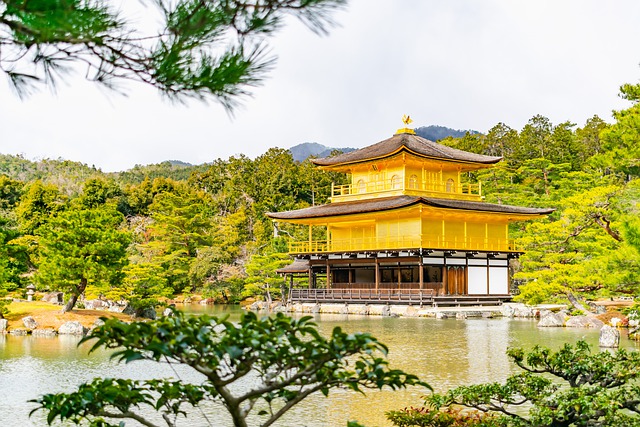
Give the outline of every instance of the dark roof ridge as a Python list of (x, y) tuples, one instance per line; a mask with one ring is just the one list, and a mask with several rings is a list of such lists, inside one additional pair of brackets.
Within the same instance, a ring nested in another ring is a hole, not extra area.
[(426, 139), (419, 136), (405, 133), (398, 133), (389, 138), (369, 146), (353, 151), (335, 156), (318, 159), (312, 159), (311, 162), (319, 166), (329, 166), (342, 164), (359, 163), (374, 159), (387, 157), (395, 154), (400, 150), (405, 149), (409, 151), (425, 157), (432, 157), (445, 160), (487, 164), (492, 164), (500, 161), (503, 157), (488, 156), (469, 152), (446, 146)]

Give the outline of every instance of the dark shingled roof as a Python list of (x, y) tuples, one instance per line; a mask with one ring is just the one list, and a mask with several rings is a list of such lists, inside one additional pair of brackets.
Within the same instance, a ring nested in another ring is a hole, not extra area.
[(292, 263), (286, 266), (276, 270), (276, 273), (282, 274), (289, 273), (307, 273), (309, 270), (309, 261), (304, 259), (295, 259)]
[(448, 160), (487, 164), (497, 163), (502, 157), (487, 156), (468, 152), (456, 149), (442, 145), (412, 134), (400, 133), (390, 138), (364, 148), (335, 156), (318, 159), (312, 159), (311, 162), (319, 166), (329, 166), (356, 163), (378, 158), (383, 158), (397, 153), (404, 149), (422, 156)]
[(290, 220), (326, 217), (383, 211), (401, 208), (421, 203), (428, 206), (451, 209), (530, 215), (546, 215), (552, 213), (555, 209), (521, 207), (517, 206), (445, 199), (409, 196), (391, 197), (334, 203), (290, 211), (271, 213), (265, 214), (272, 219)]

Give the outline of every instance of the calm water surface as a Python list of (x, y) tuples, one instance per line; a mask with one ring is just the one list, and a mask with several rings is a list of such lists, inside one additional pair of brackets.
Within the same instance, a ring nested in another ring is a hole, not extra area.
[[(337, 325), (349, 332), (370, 332), (390, 348), (389, 359), (392, 367), (399, 368), (417, 375), (431, 384), (436, 391), (443, 391), (458, 385), (492, 381), (501, 381), (517, 369), (510, 365), (505, 354), (506, 348), (520, 346), (529, 348), (537, 344), (558, 348), (564, 343), (584, 339), (597, 347), (598, 332), (586, 329), (558, 328), (537, 328), (534, 320), (493, 319), (441, 320), (422, 318), (391, 318), (336, 315), (318, 315), (316, 320), (322, 333), (327, 334)], [(0, 426), (46, 426), (42, 413), (38, 413), (29, 419), (28, 413), (34, 406), (26, 402), (45, 393), (75, 390), (78, 385), (98, 377), (124, 377), (138, 379), (168, 376), (194, 382), (202, 381), (200, 376), (188, 370), (145, 362), (118, 364), (109, 360), (109, 352), (99, 351), (87, 355), (88, 346), (77, 347), (78, 339), (70, 337), (18, 337), (0, 335)], [(423, 389), (397, 391), (369, 392), (364, 397), (351, 392), (341, 391), (332, 392), (328, 398), (312, 396), (288, 413), (277, 425), (281, 427), (299, 427), (346, 426), (346, 420), (357, 420), (369, 427), (389, 425), (384, 416), (384, 411), (422, 404)], [(178, 425), (185, 426), (231, 426), (224, 412), (210, 406), (195, 413)], [(226, 309), (196, 306), (191, 311), (230, 315), (232, 320), (239, 317), (241, 311), (236, 308)], [(631, 348), (635, 345), (623, 337), (622, 346)]]

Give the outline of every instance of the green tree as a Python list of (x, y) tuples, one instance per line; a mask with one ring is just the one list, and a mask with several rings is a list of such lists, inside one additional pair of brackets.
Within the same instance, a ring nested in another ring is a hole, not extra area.
[(4, 174), (0, 174), (0, 210), (12, 210), (18, 203), (22, 194), (24, 183), (11, 178)]
[[(633, 250), (633, 240), (625, 241), (625, 227), (632, 227), (638, 215), (636, 202), (640, 194), (638, 179), (622, 185), (607, 177), (600, 179), (591, 179), (582, 172), (571, 172), (561, 179), (562, 197), (555, 202), (560, 211), (548, 220), (527, 224), (525, 230), (519, 234), (519, 241), (527, 250), (521, 258), (521, 270), (514, 277), (519, 281), (523, 281), (518, 299), (533, 304), (540, 303), (559, 295), (563, 298), (565, 291), (581, 292), (591, 296), (606, 296), (614, 294), (636, 294), (640, 288), (639, 254)], [(573, 188), (573, 194), (567, 188)]]
[(290, 409), (310, 395), (319, 392), (327, 396), (331, 390), (341, 388), (361, 392), (367, 389), (402, 388), (411, 385), (425, 385), (414, 376), (388, 367), (386, 359), (387, 347), (366, 333), (347, 334), (337, 326), (328, 338), (322, 337), (309, 316), (296, 321), (281, 314), (260, 319), (253, 313), (245, 313), (238, 323), (207, 316), (186, 316), (177, 311), (174, 315), (146, 323), (136, 322), (129, 324), (113, 319), (106, 320), (104, 325), (97, 328), (83, 341), (96, 340), (91, 351), (101, 347), (115, 350), (113, 357), (121, 361), (134, 362), (139, 360), (160, 361), (183, 365), (203, 375), (205, 379), (196, 385), (173, 379), (132, 380), (122, 379), (96, 379), (90, 383), (81, 385), (76, 392), (45, 395), (34, 401), (39, 405), (34, 411), (45, 410), (49, 425), (57, 418), (78, 423), (85, 421), (97, 426), (116, 426), (121, 420), (132, 419), (150, 427), (160, 425), (145, 415), (145, 411), (160, 412), (167, 426), (174, 426), (177, 418), (186, 413), (188, 407), (202, 406), (208, 401), (227, 409), (234, 427), (246, 427), (248, 416), (255, 416), (263, 427), (270, 426)]
[(580, 159), (582, 164), (586, 163), (586, 161), (595, 155), (599, 154), (602, 150), (602, 143), (601, 134), (610, 126), (598, 116), (596, 115), (587, 120), (583, 128), (576, 129), (576, 138), (581, 148)]
[(59, 213), (38, 229), (40, 252), (39, 262), (36, 279), (44, 289), (49, 287), (70, 293), (70, 298), (62, 312), (72, 310), (80, 296), (84, 293), (88, 286), (94, 286), (99, 291), (106, 292), (114, 286), (119, 285), (122, 279), (122, 268), (127, 264), (126, 249), (130, 241), (130, 235), (120, 229), (125, 218), (110, 204), (98, 208), (90, 209), (70, 208)]
[[(513, 427), (534, 427), (542, 426), (565, 427), (596, 426), (601, 427), (640, 426), (640, 388), (636, 385), (640, 375), (640, 353), (621, 350), (614, 353), (606, 352), (592, 353), (585, 341), (578, 341), (575, 346), (566, 343), (558, 352), (537, 346), (528, 353), (519, 348), (507, 350), (508, 357), (524, 372), (510, 376), (504, 384), (497, 383), (481, 384), (458, 387), (444, 394), (434, 394), (426, 398), (426, 403), (436, 410), (454, 405), (460, 405), (498, 416), (498, 425)], [(428, 426), (437, 424), (419, 424), (426, 416), (417, 410), (412, 414), (414, 423), (395, 424), (406, 426)], [(481, 422), (477, 425), (488, 425)]]
[(298, 201), (305, 202), (308, 206), (324, 204), (328, 203), (331, 196), (331, 184), (340, 185), (347, 184), (348, 180), (346, 174), (334, 172), (323, 171), (311, 163), (310, 158), (297, 165), (297, 172), (299, 179)]
[(106, 298), (116, 300), (125, 300), (133, 308), (135, 317), (140, 317), (147, 309), (154, 309), (162, 304), (162, 299), (172, 296), (173, 290), (168, 284), (161, 267), (155, 264), (145, 263), (140, 264), (128, 264), (122, 269), (123, 275), (122, 283), (109, 289), (109, 290), (103, 293)]
[(44, 184), (41, 180), (36, 180), (27, 186), (16, 209), (19, 227), (22, 233), (28, 235), (35, 235), (38, 228), (45, 223), (52, 215), (64, 208), (67, 198), (60, 194), (58, 188), (50, 184)]
[(583, 164), (582, 160), (584, 157), (582, 152), (586, 148), (581, 145), (572, 128), (577, 124), (566, 121), (553, 127), (553, 131), (552, 136), (554, 151), (550, 157), (554, 163), (571, 165), (571, 170), (580, 170)]
[(234, 303), (240, 301), (244, 283), (244, 274), (242, 264), (228, 261), (229, 254), (225, 252), (217, 245), (210, 246), (199, 249), (197, 256), (191, 265), (189, 272), (190, 282), (197, 285), (205, 298), (213, 298), (215, 302), (228, 303)]
[(282, 289), (284, 286), (283, 278), (276, 273), (276, 270), (287, 265), (291, 262), (290, 257), (285, 253), (272, 252), (262, 255), (257, 254), (252, 256), (245, 266), (247, 277), (245, 280), (245, 287), (243, 293), (243, 297), (256, 296), (263, 296), (266, 300), (270, 302), (272, 296), (282, 296)]
[(480, 411), (471, 411), (463, 407), (448, 407), (440, 409), (436, 409), (429, 407), (410, 407), (400, 410), (387, 411), (385, 414), (388, 420), (392, 422), (394, 426), (401, 427), (505, 427), (505, 425), (497, 416)]
[(98, 207), (109, 202), (117, 201), (123, 193), (114, 180), (101, 179), (97, 178), (92, 178), (84, 182), (82, 194), (78, 198), (77, 202), (83, 207), (89, 209)]
[(20, 241), (18, 232), (13, 221), (0, 215), (0, 297), (4, 296), (4, 292), (15, 290), (22, 284), (23, 280), (22, 275), (28, 271), (30, 263), (26, 247)]
[(486, 137), (486, 150), (484, 154), (495, 156), (501, 156), (509, 160), (514, 150), (518, 145), (519, 136), (517, 131), (503, 123), (499, 123), (490, 129)]
[(172, 99), (182, 100), (188, 98), (218, 101), (230, 109), (238, 96), (247, 94), (248, 87), (259, 84), (273, 64), (273, 59), (265, 54), (265, 39), (281, 26), (285, 16), (292, 15), (302, 20), (314, 31), (323, 32), (331, 22), (330, 13), (344, 4), (344, 0), (299, 0), (221, 1), (163, 0), (142, 2), (148, 9), (143, 16), (153, 17), (141, 23), (138, 19), (120, 12), (111, 2), (73, 0), (61, 1), (3, 0), (0, 4), (0, 68), (10, 79), (18, 94), (23, 96), (39, 85), (53, 87), (63, 74), (82, 69), (88, 79), (113, 89), (119, 81), (135, 81), (150, 84)]
[(271, 148), (261, 156), (257, 157), (253, 163), (253, 169), (247, 179), (248, 193), (254, 202), (253, 206), (257, 216), (262, 216), (266, 212), (272, 212), (286, 210), (295, 208), (299, 189), (297, 169), (292, 156), (288, 149)]
[(594, 167), (606, 173), (616, 173), (626, 178), (631, 176), (636, 177), (640, 176), (640, 146), (638, 142), (640, 138), (640, 83), (634, 85), (626, 84), (620, 88), (622, 98), (631, 101), (632, 106), (626, 110), (614, 111), (614, 116), (616, 123), (603, 130), (601, 134), (603, 152), (593, 158), (591, 162)]
[(178, 192), (162, 192), (156, 195), (153, 202), (149, 207), (151, 222), (145, 231), (146, 240), (137, 246), (138, 254), (133, 258), (137, 262), (148, 262), (157, 264), (161, 266), (170, 286), (178, 293), (188, 287), (193, 287), (189, 280), (189, 270), (197, 255), (200, 248), (207, 247), (214, 243), (215, 220), (206, 194), (193, 191), (184, 184), (180, 184)]
[(543, 159), (550, 159), (550, 154), (554, 152), (555, 148), (552, 142), (552, 136), (553, 126), (549, 119), (541, 115), (536, 115), (525, 125), (520, 133), (519, 143), (514, 149), (512, 158), (515, 164), (520, 164), (528, 159), (542, 158)]

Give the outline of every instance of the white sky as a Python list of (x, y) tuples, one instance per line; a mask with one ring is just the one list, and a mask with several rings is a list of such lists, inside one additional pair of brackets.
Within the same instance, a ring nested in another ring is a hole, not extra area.
[(253, 158), (273, 147), (287, 148), (303, 142), (316, 142), (332, 147), (363, 147), (391, 136), (401, 125), (402, 114), (411, 114), (415, 127), (433, 124), (485, 132), (501, 121), (519, 131), (533, 115), (542, 114), (556, 124), (569, 120), (582, 126), (594, 113), (611, 122), (611, 110), (627, 108), (629, 104), (618, 97), (620, 84), (640, 81), (640, 2), (636, 0), (454, 0), (352, 0), (346, 10), (334, 15), (341, 26), (333, 29), (328, 37), (319, 37), (293, 19), (270, 43), (272, 52), (279, 57), (276, 67), (264, 84), (230, 118), (220, 105), (191, 102), (188, 106), (174, 105), (162, 99), (153, 89), (130, 84), (128, 97), (107, 93), (75, 76), (54, 95), (46, 90), (22, 101), (10, 92), (5, 82), (0, 83), (0, 154), (23, 154), (27, 159), (60, 158), (83, 162), (109, 172), (174, 159), (198, 164), (242, 153)]

